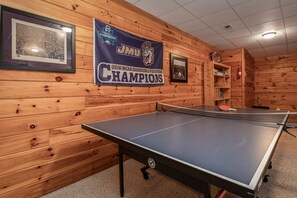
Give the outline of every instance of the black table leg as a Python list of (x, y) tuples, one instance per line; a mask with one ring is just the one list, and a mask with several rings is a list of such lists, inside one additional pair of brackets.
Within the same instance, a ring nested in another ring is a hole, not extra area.
[(206, 183), (205, 182), (205, 187), (204, 185), (205, 189), (203, 195), (204, 193), (204, 198), (211, 198), (211, 196), (210, 185)]
[(120, 187), (120, 196), (123, 197), (124, 195), (124, 180), (123, 165), (123, 153), (120, 152), (120, 148), (119, 151), (119, 171)]

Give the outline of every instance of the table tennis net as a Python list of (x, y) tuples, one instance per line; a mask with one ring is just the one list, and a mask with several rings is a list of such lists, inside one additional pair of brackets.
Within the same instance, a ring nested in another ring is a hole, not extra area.
[(238, 111), (223, 111), (219, 110), (219, 107), (211, 106), (184, 107), (177, 106), (160, 102), (157, 102), (157, 106), (156, 107), (157, 111), (169, 111), (178, 113), (194, 115), (201, 116), (211, 117), (227, 119), (242, 120), (252, 121), (264, 123), (283, 123), (285, 119), (288, 114), (288, 112), (284, 111), (268, 110), (264, 109), (249, 109), (241, 108), (236, 110)]

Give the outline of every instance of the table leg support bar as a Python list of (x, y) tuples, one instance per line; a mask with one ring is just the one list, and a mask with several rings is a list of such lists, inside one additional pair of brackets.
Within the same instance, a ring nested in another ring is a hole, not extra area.
[(147, 164), (146, 166), (145, 166), (142, 168), (141, 169), (142, 174), (145, 180), (148, 180), (148, 176), (149, 174), (146, 170), (150, 168)]
[(123, 197), (124, 195), (124, 179), (123, 164), (123, 153), (120, 152), (120, 149), (118, 154), (119, 156), (119, 170), (120, 186), (120, 196)]

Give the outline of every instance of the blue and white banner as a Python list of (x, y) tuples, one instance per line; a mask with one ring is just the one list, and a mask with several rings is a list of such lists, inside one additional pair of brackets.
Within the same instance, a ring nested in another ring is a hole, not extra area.
[(94, 76), (95, 84), (100, 85), (111, 85), (134, 86), (147, 86), (162, 85), (164, 84), (163, 65), (163, 43), (142, 38), (123, 31), (112, 26), (101, 22), (95, 18), (93, 22), (94, 30)]

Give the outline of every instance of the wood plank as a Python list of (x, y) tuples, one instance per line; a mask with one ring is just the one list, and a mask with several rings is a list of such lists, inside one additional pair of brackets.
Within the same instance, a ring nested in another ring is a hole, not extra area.
[[(59, 97), (74, 97), (92, 95), (116, 95), (139, 94), (149, 94), (152, 92), (149, 90), (159, 89), (163, 93), (173, 93), (180, 92), (184, 93), (191, 92), (199, 92), (201, 84), (197, 85), (192, 85), (177, 83), (172, 83), (168, 85), (163, 86), (151, 87), (135, 87), (113, 86), (95, 86), (89, 83), (75, 83), (53, 82), (22, 82), (14, 81), (16, 82), (8, 81), (0, 81), (0, 93), (1, 91), (0, 99), (7, 99), (30, 98), (36, 98)], [(28, 90), (25, 92), (21, 91), (23, 90)]]
[(2, 137), (26, 133), (30, 133), (36, 131), (45, 130), (68, 126), (89, 122), (106, 119), (116, 118), (118, 117), (127, 116), (155, 111), (155, 102), (145, 102), (141, 103), (137, 103), (119, 104), (101, 107), (102, 106), (97, 107), (87, 108), (83, 110), (79, 111), (71, 111), (59, 113), (43, 114), (29, 116), (10, 118), (0, 119), (1, 130), (0, 137)]
[(50, 192), (56, 190), (62, 186), (65, 186), (72, 183), (80, 180), (88, 176), (92, 175), (105, 169), (111, 166), (116, 164), (117, 159), (113, 155), (90, 163), (83, 166), (74, 168), (49, 177), (48, 178), (40, 179), (38, 182), (17, 188), (17, 190), (9, 191), (0, 195), (4, 198), (19, 197), (40, 197), (40, 196)]
[(76, 40), (92, 44), (93, 42), (93, 33), (92, 29), (88, 28), (84, 28), (84, 27), (77, 26), (76, 29)]
[(257, 63), (257, 65), (270, 64), (274, 64), (272, 65), (278, 64), (276, 65), (289, 62), (292, 63), (297, 63), (297, 61), (296, 54), (287, 54), (289, 55), (274, 56), (262, 58), (258, 58), (255, 60)]
[(66, 97), (62, 98), (46, 98), (24, 99), (13, 99), (1, 100), (0, 107), (0, 118), (14, 117), (19, 116), (32, 115), (50, 113), (55, 113), (69, 111), (77, 110), (77, 111), (81, 110), (85, 108), (85, 97)]
[(183, 106), (188, 107), (202, 105), (203, 103), (203, 102), (202, 98), (193, 98), (191, 99), (183, 99), (185, 100), (179, 99), (169, 99), (161, 101), (164, 102), (168, 104), (171, 104), (177, 106)]
[(256, 98), (260, 100), (264, 100), (269, 98), (269, 100), (274, 101), (274, 100), (276, 101), (280, 101), (284, 100), (289, 101), (297, 101), (297, 94), (295, 93), (285, 93), (287, 94), (281, 93), (268, 93), (262, 92), (262, 93), (256, 96)]
[[(85, 69), (92, 70), (93, 68), (93, 58), (94, 57), (85, 55), (77, 54), (76, 55), (76, 68), (79, 69)], [(90, 76), (89, 78), (91, 78)], [(93, 79), (93, 76), (92, 77)]]
[(282, 73), (295, 72), (297, 72), (297, 66), (295, 66), (295, 67), (291, 64), (286, 67), (282, 65), (281, 67), (279, 66), (271, 66), (267, 68), (268, 67), (262, 67), (262, 66), (257, 68), (257, 71), (255, 72), (257, 75), (264, 74)]
[[(39, 82), (11, 81), (0, 81), (0, 93), (1, 91), (0, 99), (24, 98), (35, 98), (58, 97), (62, 96), (66, 97), (71, 96), (81, 96), (93, 94), (98, 94), (98, 88), (89, 83), (74, 83), (52, 82)], [(26, 92), (22, 91), (26, 89)]]
[(26, 151), (1, 157), (0, 158), (0, 175), (4, 175), (13, 172), (26, 168), (34, 166), (50, 161), (54, 154), (51, 147), (45, 147), (43, 148), (35, 149), (31, 151)]
[(116, 95), (96, 96), (90, 96), (86, 97), (86, 105), (87, 107), (98, 106), (103, 106), (109, 104), (120, 104), (132, 102), (145, 102), (149, 101), (153, 102), (157, 100), (157, 101), (165, 99), (176, 98), (182, 98), (189, 97), (202, 96), (198, 93), (194, 92), (195, 93), (179, 93), (159, 94), (145, 94), (125, 95)]
[(49, 141), (51, 145), (64, 142), (73, 141), (79, 139), (87, 138), (96, 137), (96, 135), (83, 129), (82, 129), (81, 125), (73, 125), (75, 126), (63, 127), (59, 128), (51, 129), (49, 133), (50, 139), (50, 141)]
[[(15, 71), (7, 70), (1, 70), (0, 76), (0, 80), (6, 81), (10, 81), (14, 79), (16, 75), (18, 77), (18, 81), (28, 81), (49, 82), (82, 82), (93, 83), (93, 72), (92, 70), (80, 69), (76, 69), (76, 73), (75, 74), (63, 73), (55, 73), (31, 71), (25, 71), (19, 70)], [(79, 60), (82, 61), (84, 60)]]
[(95, 161), (101, 160), (107, 157), (112, 157), (116, 158), (117, 146), (114, 144), (107, 144), (102, 146), (95, 149), (88, 150), (84, 152), (81, 152), (71, 156), (57, 160), (52, 161), (44, 164), (41, 164), (37, 166), (31, 167), (7, 174), (0, 176), (0, 195), (4, 193), (12, 190), (16, 190), (21, 187), (34, 184), (40, 182), (40, 180), (44, 180), (52, 176), (71, 169), (80, 167)]
[(50, 131), (47, 130), (43, 131), (19, 135), (0, 138), (0, 157), (6, 155), (23, 151), (26, 151), (46, 146), (50, 145), (49, 144), (49, 132)]
[(74, 155), (78, 153), (97, 148), (110, 143), (111, 142), (98, 136), (96, 137), (92, 137), (86, 138), (64, 143), (51, 145), (46, 147), (39, 148), (27, 151), (17, 153), (0, 157), (0, 175), (2, 175), (10, 173), (31, 167), (36, 166), (56, 160), (64, 158), (68, 156)]

